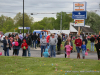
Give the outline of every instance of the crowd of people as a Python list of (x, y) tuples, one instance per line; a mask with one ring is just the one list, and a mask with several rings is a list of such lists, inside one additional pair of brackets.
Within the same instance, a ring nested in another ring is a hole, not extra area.
[(80, 60), (80, 52), (82, 49), (82, 56), (84, 60), (85, 58), (85, 54), (87, 51), (87, 44), (89, 39), (91, 42), (91, 51), (93, 50), (94, 52), (94, 43), (95, 41), (95, 46), (97, 51), (98, 59), (99, 61), (100, 57), (100, 36), (96, 38), (91, 35), (92, 36), (88, 39), (84, 36), (83, 40), (82, 38), (81, 40), (80, 36), (76, 36), (78, 37), (76, 39), (72, 37), (74, 36), (70, 35), (66, 35), (68, 34), (64, 35), (65, 34), (59, 35), (54, 33), (50, 34), (47, 35), (45, 39), (45, 37), (43, 33), (42, 34), (38, 34), (38, 36), (35, 31), (35, 33), (31, 33), (31, 34), (26, 33), (26, 35), (24, 38), (20, 32), (19, 36), (17, 33), (16, 35), (14, 34), (11, 35), (10, 33), (9, 36), (5, 36), (4, 40), (3, 41), (3, 45), (4, 55), (7, 56), (5, 55), (9, 56), (9, 51), (12, 47), (13, 51), (12, 55), (15, 56), (13, 55), (17, 56), (19, 55), (19, 51), (21, 47), (23, 51), (22, 56), (27, 56), (27, 52), (28, 50), (28, 54), (29, 58), (31, 56), (30, 47), (37, 49), (35, 48), (40, 47), (41, 49), (41, 58), (42, 56), (47, 57), (56, 57), (56, 46), (57, 48), (57, 54), (60, 54), (61, 53), (62, 41), (65, 41), (64, 45), (65, 57), (66, 59), (66, 55), (69, 59), (70, 57), (70, 53), (74, 52), (73, 51), (73, 44), (72, 39), (75, 39), (75, 40), (74, 44), (76, 45), (77, 55), (77, 59), (79, 58)]

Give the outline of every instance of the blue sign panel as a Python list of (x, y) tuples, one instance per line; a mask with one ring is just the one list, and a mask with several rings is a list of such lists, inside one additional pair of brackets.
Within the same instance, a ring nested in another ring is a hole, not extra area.
[(26, 29), (30, 29), (30, 27), (26, 27)]
[(85, 11), (73, 11), (72, 14), (72, 19), (87, 19), (87, 12)]

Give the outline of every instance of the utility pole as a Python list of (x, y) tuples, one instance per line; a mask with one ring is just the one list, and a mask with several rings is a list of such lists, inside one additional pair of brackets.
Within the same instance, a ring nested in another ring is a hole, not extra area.
[(60, 28), (60, 33), (62, 33), (62, 11), (61, 13), (61, 17)]
[(23, 1), (23, 38), (24, 36), (24, 0)]
[(99, 4), (99, 10), (100, 8), (100, 2)]

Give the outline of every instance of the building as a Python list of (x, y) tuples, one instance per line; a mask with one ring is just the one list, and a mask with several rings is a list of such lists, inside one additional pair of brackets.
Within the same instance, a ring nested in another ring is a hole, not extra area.
[[(90, 35), (96, 33), (89, 27), (91, 26), (85, 25), (84, 27), (80, 27), (80, 32), (85, 35)], [(70, 29), (69, 27), (70, 33), (74, 34), (78, 34), (78, 27), (73, 25), (75, 24), (74, 23), (70, 23)]]

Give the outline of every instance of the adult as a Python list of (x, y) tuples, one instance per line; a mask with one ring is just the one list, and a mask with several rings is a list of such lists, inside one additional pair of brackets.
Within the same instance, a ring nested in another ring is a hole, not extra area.
[(58, 38), (57, 34), (55, 32), (54, 34), (55, 38)]
[(99, 44), (100, 42), (100, 32), (98, 37), (97, 38)]
[[(65, 42), (64, 47), (66, 46), (67, 42), (69, 42), (69, 45), (73, 47), (73, 44), (71, 39), (69, 38), (67, 38)], [(73, 50), (72, 48), (71, 52), (72, 54), (72, 50)]]
[(21, 47), (22, 42), (17, 33), (16, 35), (15, 39), (16, 37), (18, 44), (19, 42), (17, 53), (17, 57), (19, 55), (19, 51)]
[(20, 33), (19, 37), (21, 40), (22, 42), (23, 38), (22, 33)]
[(93, 47), (93, 52), (94, 50), (94, 43), (95, 39), (92, 34), (90, 39), (91, 43), (91, 52)]
[(84, 36), (82, 41), (85, 41), (85, 45), (87, 45), (88, 42), (87, 41), (86, 36)]
[(39, 47), (40, 43), (40, 34), (38, 34), (37, 41), (37, 47)]
[(100, 56), (99, 51), (100, 47), (100, 43), (98, 43), (98, 40), (95, 40), (95, 45), (97, 53), (98, 59), (99, 60), (100, 60)]
[(78, 36), (76, 40), (75, 38), (75, 42), (77, 53), (77, 60), (79, 58), (80, 60), (80, 52), (82, 44), (82, 39), (81, 41), (80, 36)]
[(88, 34), (87, 39), (90, 40), (90, 36)]
[(11, 34), (9, 34), (8, 37), (9, 39), (11, 36)]
[(9, 55), (9, 49), (11, 49), (10, 46), (11, 45), (10, 41), (6, 35), (5, 38), (3, 41), (3, 46), (4, 54), (6, 57), (6, 53), (8, 57)]
[(32, 38), (33, 42), (33, 48), (35, 43), (35, 48), (36, 50), (36, 45), (37, 37), (36, 32), (35, 32), (32, 37), (33, 39)]
[(57, 54), (61, 54), (60, 53), (61, 41), (62, 43), (61, 38), (59, 34), (57, 40), (58, 40), (57, 47)]
[(12, 37), (14, 38), (15, 37), (15, 33), (12, 33)]
[(41, 52), (41, 56), (42, 58), (43, 51), (43, 49), (45, 53), (45, 49), (47, 44), (46, 40), (44, 36), (42, 36), (42, 38), (40, 40)]
[(52, 58), (52, 54), (55, 58), (56, 56), (56, 49), (57, 41), (57, 37), (56, 39), (53, 33), (51, 38), (50, 36), (49, 44), (50, 46), (50, 50), (51, 54), (50, 54)]
[(32, 42), (31, 38), (28, 34), (27, 32), (26, 35), (23, 39), (24, 40), (25, 39), (28, 46), (28, 55), (30, 58), (31, 54), (30, 51), (30, 47)]
[(40, 40), (44, 34), (43, 32), (41, 35), (40, 33)]
[(46, 38), (47, 42), (47, 46), (49, 46), (49, 44), (50, 34), (48, 34)]

